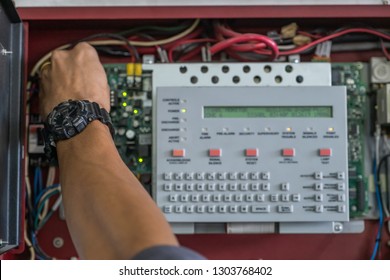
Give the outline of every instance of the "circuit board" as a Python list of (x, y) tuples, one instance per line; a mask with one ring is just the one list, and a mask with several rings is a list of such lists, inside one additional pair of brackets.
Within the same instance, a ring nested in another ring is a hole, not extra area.
[(332, 85), (345, 85), (347, 88), (347, 101), (348, 123), (348, 151), (349, 173), (349, 182), (350, 214), (351, 218), (363, 217), (368, 210), (368, 179), (365, 173), (365, 161), (364, 157), (365, 149), (365, 133), (366, 129), (365, 122), (368, 117), (367, 112), (368, 101), (367, 96), (367, 73), (367, 66), (362, 63), (338, 63), (332, 65)]
[[(115, 136), (115, 144), (123, 160), (150, 193), (151, 189), (152, 155), (152, 73), (143, 73), (137, 81), (135, 77), (127, 75), (126, 64), (104, 64), (110, 88), (111, 116), (116, 131)], [(368, 180), (365, 174), (364, 157), (365, 142), (364, 138), (365, 128), (365, 121), (367, 117), (367, 84), (365, 80), (366, 66), (361, 63), (338, 63), (332, 65), (332, 85), (343, 85), (347, 86), (348, 112), (348, 151), (350, 198), (350, 217), (363, 217), (368, 209)]]
[(124, 162), (140, 181), (149, 193), (151, 189), (151, 179), (152, 157), (151, 153), (152, 137), (152, 111), (151, 88), (151, 76), (145, 74), (137, 79), (133, 76), (127, 75), (126, 64), (106, 64), (104, 67), (110, 88), (110, 95), (111, 111), (110, 113), (115, 131), (115, 144)]

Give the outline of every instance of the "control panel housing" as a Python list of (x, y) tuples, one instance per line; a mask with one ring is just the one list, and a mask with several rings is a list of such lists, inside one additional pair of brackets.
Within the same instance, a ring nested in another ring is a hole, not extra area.
[(154, 197), (170, 222), (308, 222), (349, 221), (347, 156), (346, 89), (341, 86), (308, 86), (222, 87), (193, 86), (191, 87), (156, 87), (154, 126), (156, 139)]

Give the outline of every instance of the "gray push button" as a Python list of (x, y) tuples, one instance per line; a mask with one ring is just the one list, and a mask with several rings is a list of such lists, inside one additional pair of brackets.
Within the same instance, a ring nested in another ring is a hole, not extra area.
[(261, 179), (266, 180), (270, 180), (270, 172), (262, 172), (261, 175)]
[(185, 173), (184, 176), (185, 180), (193, 180), (194, 176), (193, 177), (193, 173)]
[(293, 205), (285, 206), (280, 205), (279, 207), (278, 205), (278, 212), (281, 213), (292, 213), (293, 211)]
[(183, 184), (176, 184), (174, 185), (175, 191), (183, 191), (184, 187), (183, 188)]
[(239, 175), (239, 179), (242, 180), (247, 180), (248, 176), (246, 172), (240, 172)]
[(172, 173), (164, 173), (163, 175), (163, 179), (166, 180), (172, 180)]
[(226, 176), (226, 173), (224, 172), (218, 172), (217, 175), (217, 179), (220, 180), (225, 180)]
[(177, 213), (182, 213), (183, 211), (183, 206), (181, 205), (177, 205), (174, 207), (174, 211)]
[(236, 180), (237, 178), (237, 173), (235, 172), (229, 172), (228, 174), (228, 178), (231, 180)]
[(240, 211), (243, 213), (247, 213), (249, 210), (249, 206), (247, 205), (244, 205), (240, 206)]
[(323, 173), (319, 171), (320, 172), (315, 172), (314, 174), (314, 178), (318, 180), (322, 180), (323, 178)]
[(250, 172), (250, 176), (249, 174), (251, 180), (258, 180), (259, 179), (259, 175), (258, 172)]
[(204, 191), (205, 189), (205, 185), (202, 183), (197, 183), (196, 186), (196, 190), (199, 191)]
[(179, 181), (183, 179), (183, 173), (179, 172), (180, 173), (174, 173), (173, 176), (174, 180), (178, 180)]
[(315, 208), (315, 212), (317, 213), (321, 213), (325, 210), (324, 209), (323, 205), (316, 205)]
[(207, 173), (206, 176), (207, 180), (215, 180), (216, 176), (214, 172), (209, 172), (211, 173)]
[(207, 212), (211, 213), (215, 213), (216, 211), (216, 206), (214, 205), (208, 205), (207, 208)]
[(196, 175), (195, 176), (196, 180), (204, 180), (204, 173), (202, 172), (198, 172), (194, 174)]
[(323, 189), (323, 183), (315, 183), (314, 185), (314, 189), (317, 191), (322, 191)]
[(238, 187), (236, 183), (230, 183), (229, 186), (229, 190), (232, 191), (237, 191)]
[(290, 184), (287, 182), (283, 183), (281, 185), (281, 190), (284, 191), (288, 191), (290, 188)]
[(252, 206), (252, 209), (251, 209), (253, 213), (269, 213), (270, 211), (270, 206), (268, 205), (264, 206)]
[(188, 191), (193, 191), (194, 189), (194, 185), (190, 183), (188, 183), (184, 185), (185, 190)]
[(163, 207), (163, 212), (168, 214), (171, 213), (172, 213), (172, 206), (168, 205), (167, 205)]
[(261, 189), (264, 191), (270, 191), (270, 183), (265, 183), (261, 185)]

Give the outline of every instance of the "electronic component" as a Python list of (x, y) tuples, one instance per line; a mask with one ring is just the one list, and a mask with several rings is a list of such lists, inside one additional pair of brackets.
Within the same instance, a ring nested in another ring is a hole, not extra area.
[(390, 62), (384, 57), (372, 57), (370, 61), (371, 67), (371, 82), (374, 83), (390, 83)]
[(28, 152), (31, 154), (44, 154), (44, 146), (43, 131), (44, 125), (42, 124), (31, 124), (29, 127), (29, 133)]
[[(110, 113), (113, 124), (116, 129), (115, 142), (117, 148), (123, 160), (129, 168), (137, 177), (149, 192), (151, 188), (151, 180), (144, 179), (150, 175), (152, 168), (151, 147), (152, 143), (151, 128), (151, 94), (146, 94), (151, 88), (151, 79), (150, 74), (142, 72), (142, 66), (129, 63), (131, 64), (105, 64), (104, 66), (107, 76), (110, 88), (110, 95), (112, 108)], [(144, 74), (148, 79), (142, 80)]]
[(347, 89), (348, 141), (348, 155), (349, 177), (349, 185), (350, 193), (355, 195), (350, 197), (350, 214), (351, 218), (364, 217), (368, 209), (368, 179), (366, 174), (365, 161), (365, 152), (368, 141), (365, 140), (366, 123), (368, 116), (367, 112), (368, 104), (367, 96), (368, 80), (369, 80), (367, 64), (359, 63), (336, 63), (332, 65), (332, 85), (346, 85)]
[[(298, 86), (295, 79), (288, 81), (285, 74), (281, 78), (286, 83), (265, 87), (253, 86), (251, 76), (240, 76), (241, 85), (230, 86), (234, 81), (225, 80), (216, 87), (209, 78), (223, 68), (221, 64), (208, 65), (210, 75), (199, 76), (197, 84), (191, 83), (191, 78), (201, 66), (196, 64), (185, 66), (190, 74), (181, 76), (178, 65), (169, 65), (170, 71), (162, 66), (156, 67), (156, 77), (161, 72), (178, 73), (179, 77), (171, 78), (171, 87), (154, 81), (155, 91), (154, 106), (158, 106), (154, 115), (155, 159), (154, 189), (156, 201), (170, 222), (191, 223), (206, 222), (301, 222), (348, 221), (347, 125), (346, 98), (345, 87), (330, 87), (330, 70), (329, 65), (316, 65), (325, 78), (314, 87), (309, 85), (314, 80), (321, 81), (318, 75), (301, 73), (306, 86)], [(239, 74), (232, 67), (239, 69), (244, 65), (230, 63), (231, 75)], [(262, 64), (250, 65), (256, 73), (261, 73)], [(270, 68), (285, 68), (287, 64), (270, 64)], [(300, 69), (296, 67), (296, 75), (300, 75)], [(292, 83), (293, 87), (283, 87)]]
[(377, 115), (378, 123), (381, 125), (386, 126), (390, 125), (390, 84), (387, 84), (377, 92)]

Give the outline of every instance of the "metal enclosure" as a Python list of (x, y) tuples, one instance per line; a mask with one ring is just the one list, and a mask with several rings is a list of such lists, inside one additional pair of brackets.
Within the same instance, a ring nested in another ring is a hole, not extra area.
[(13, 5), (11, 0), (1, 1), (0, 12), (0, 118), (0, 254), (18, 246), (22, 237), (22, 213), (21, 209), (22, 203), (21, 176), (22, 152), (21, 132), (22, 102), (22, 80), (21, 76), (22, 68), (22, 23)]

